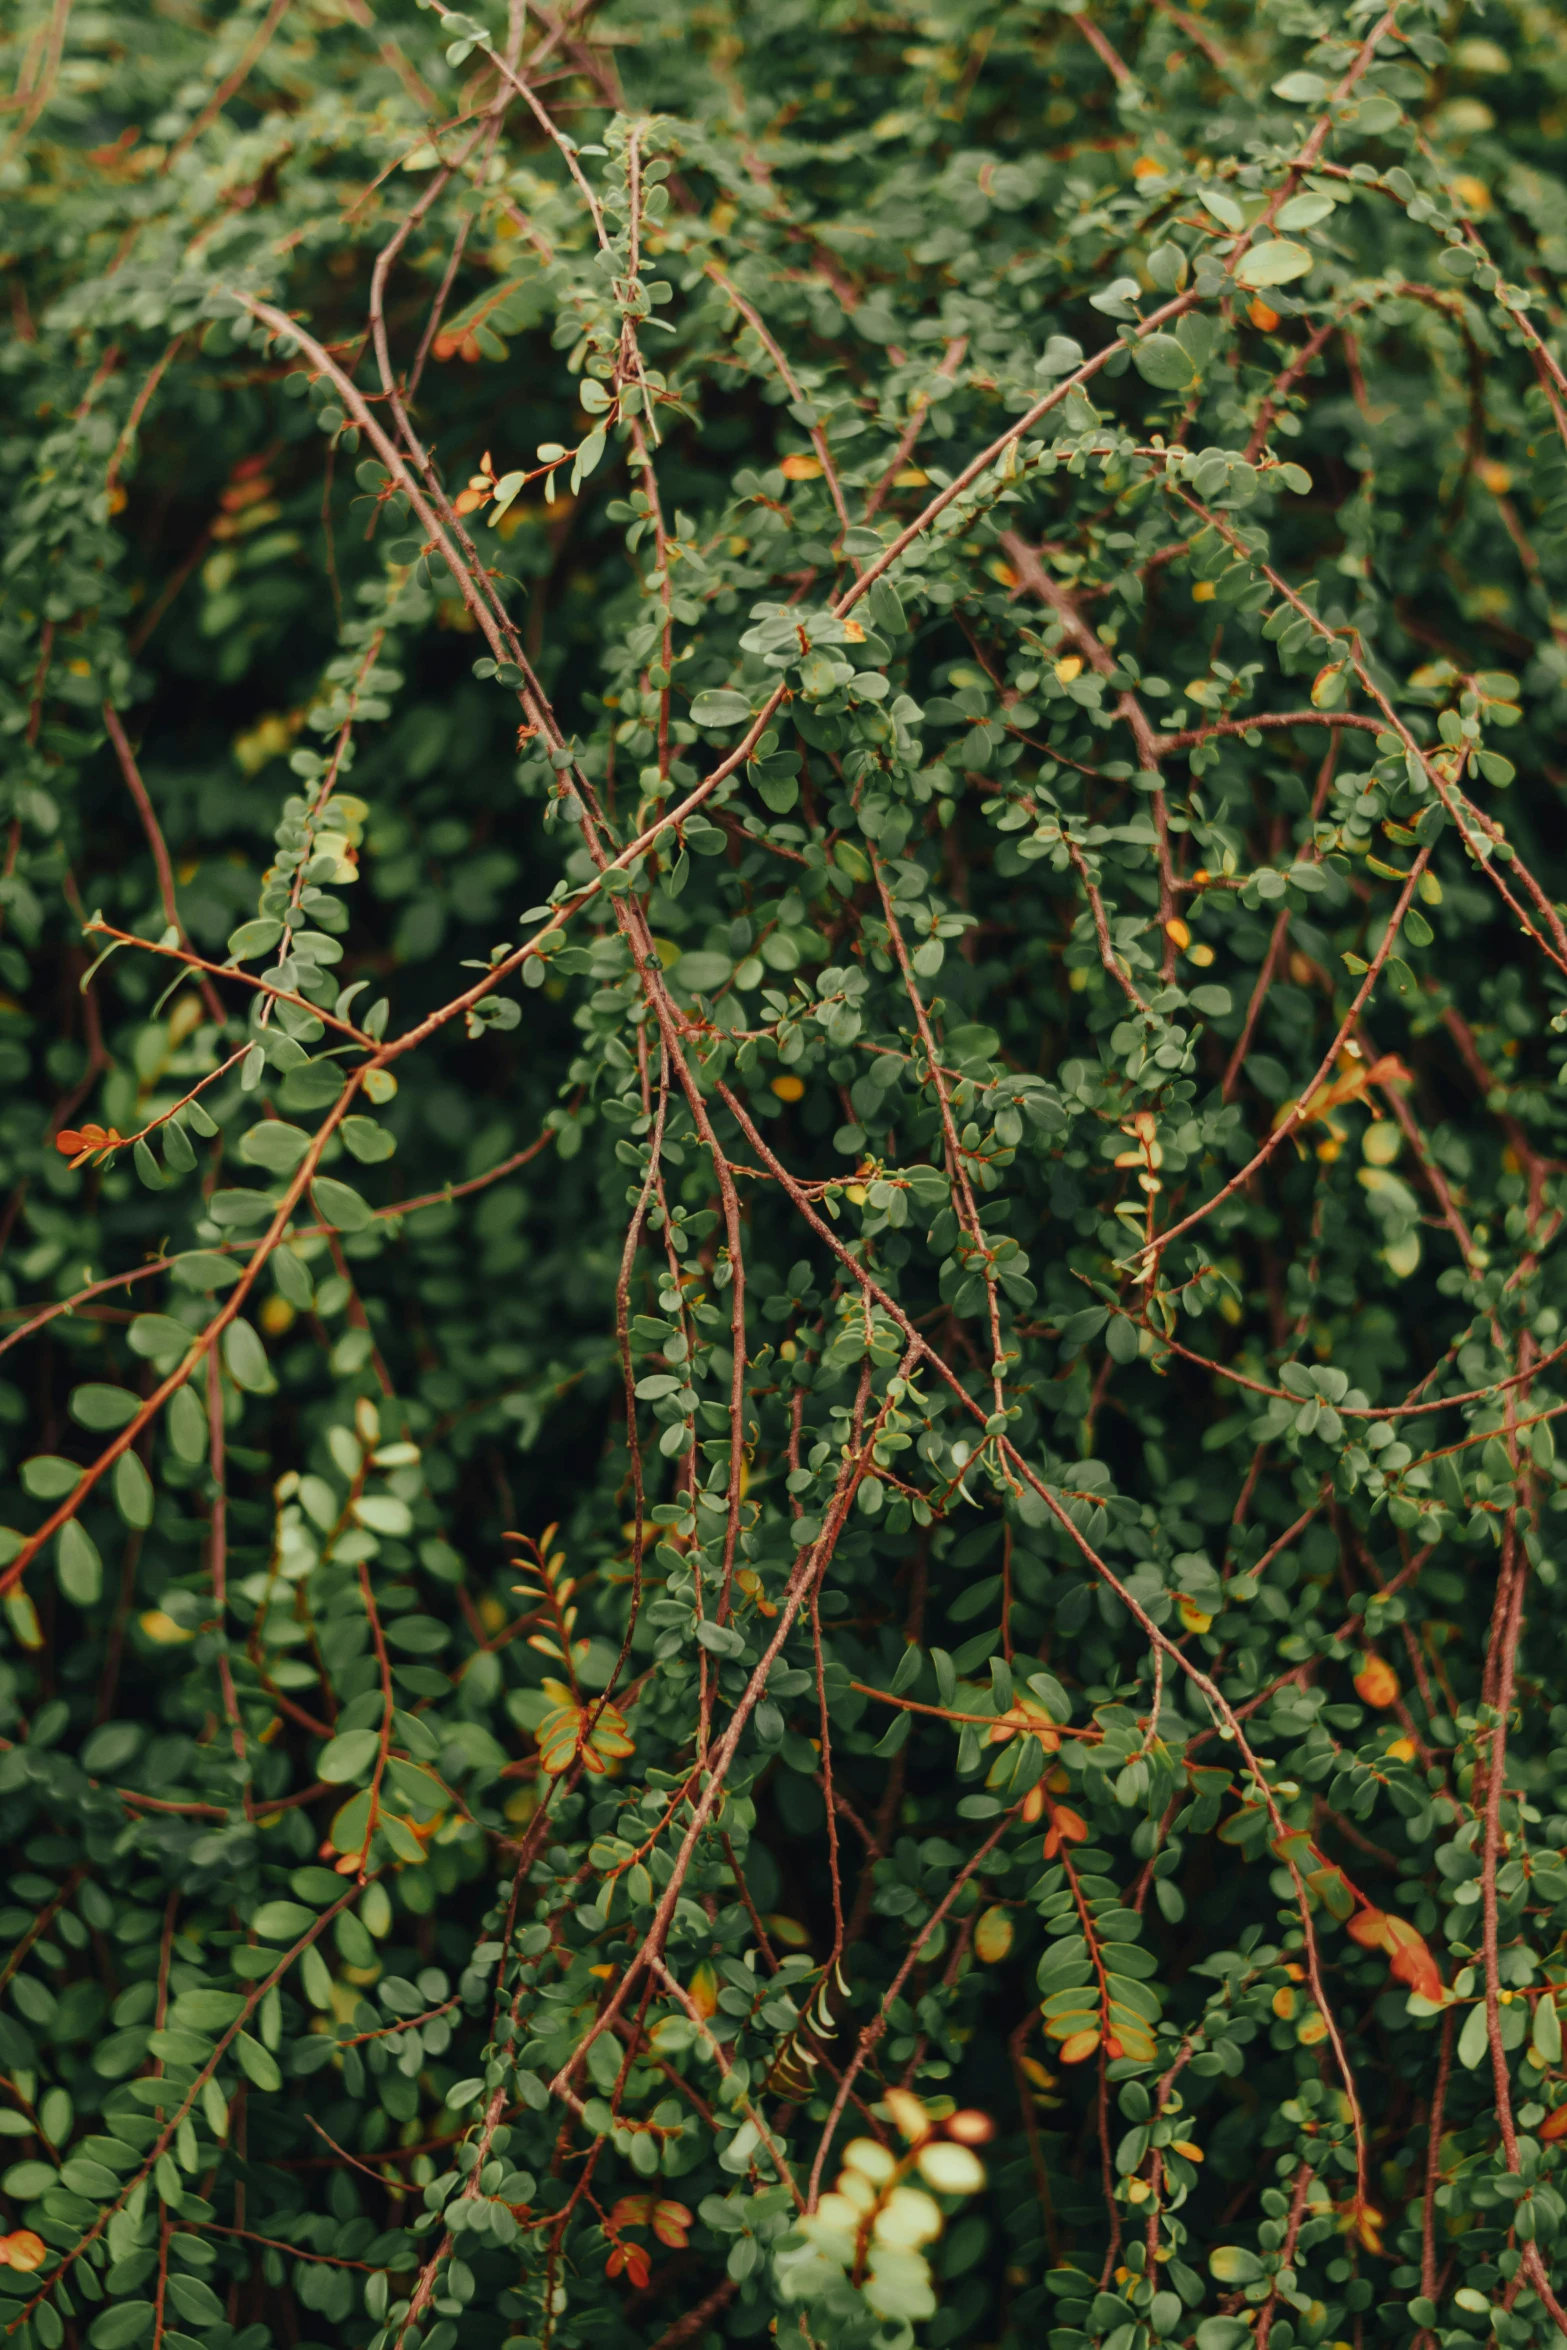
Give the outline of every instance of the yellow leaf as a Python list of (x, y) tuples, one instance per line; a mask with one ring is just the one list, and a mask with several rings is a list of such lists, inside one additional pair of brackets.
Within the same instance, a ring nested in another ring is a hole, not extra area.
[(716, 2012), (718, 2001), (718, 1982), (715, 1969), (704, 1961), (693, 1972), (687, 1989), (692, 2006), (705, 2018), (710, 2017)]
[(930, 2127), (929, 2117), (920, 2099), (907, 2090), (895, 2088), (885, 2092), (883, 2103), (893, 2122), (905, 2139), (914, 2142), (921, 2140), (928, 2134)]
[(140, 1626), (145, 1635), (159, 1645), (171, 1645), (187, 1642), (194, 1637), (193, 1631), (182, 1626), (162, 1609), (146, 1611), (140, 1618)]
[(983, 1912), (976, 1925), (974, 1944), (976, 1955), (984, 1964), (997, 1964), (1008, 1955), (1014, 1940), (1013, 1922), (1008, 1911), (1001, 1906), (993, 1906)]

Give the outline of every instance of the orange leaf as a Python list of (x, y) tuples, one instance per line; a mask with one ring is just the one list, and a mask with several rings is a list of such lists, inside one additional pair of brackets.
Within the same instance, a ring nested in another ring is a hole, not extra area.
[(79, 1130), (63, 1129), (55, 1136), (55, 1147), (76, 1165), (100, 1151), (121, 1144), (122, 1138), (114, 1127), (106, 1129), (95, 1123), (89, 1123)]
[[(1368, 1066), (1362, 1061), (1339, 1061), (1341, 1075), (1309, 1097), (1303, 1106), (1302, 1122), (1329, 1117), (1334, 1110), (1362, 1096), (1370, 1086), (1413, 1082), (1410, 1072), (1396, 1055), (1386, 1054)], [(1275, 1126), (1280, 1125), (1295, 1105), (1286, 1103), (1281, 1105), (1274, 1121)]]
[(640, 2246), (617, 2244), (611, 2249), (606, 2264), (605, 2275), (612, 2278), (624, 2272), (634, 2287), (640, 2290), (646, 2287), (651, 2273), (648, 2255)]
[(1054, 1805), (1052, 1809), (1052, 1823), (1043, 1843), (1043, 1857), (1047, 1860), (1053, 1859), (1064, 1844), (1082, 1843), (1087, 1840), (1089, 1833), (1088, 1825), (1076, 1811), (1065, 1805)]
[(1386, 1932), (1388, 1921), (1385, 1913), (1370, 1907), (1361, 1910), (1348, 1922), (1347, 1929), (1351, 1939), (1363, 1947), (1390, 1950), (1391, 1945)]
[(1094, 2026), (1073, 2033), (1061, 2043), (1058, 2059), (1064, 2064), (1074, 2064), (1086, 2060), (1098, 2048), (1100, 2035), (1098, 2027)]
[(1536, 2130), (1535, 2135), (1544, 2142), (1555, 2142), (1567, 2137), (1567, 2102), (1550, 2112)]
[(1388, 1956), (1391, 1974), (1417, 1994), (1436, 2005), (1446, 1998), (1446, 1989), (1435, 1960), (1423, 1937), (1403, 1919), (1368, 1907), (1356, 1913), (1346, 1926), (1351, 1939), (1364, 1948), (1381, 1950)]
[(6, 2265), (26, 2274), (36, 2271), (47, 2258), (47, 2248), (43, 2240), (33, 2231), (22, 2229), (0, 2238), (0, 2265)]
[(1400, 1692), (1399, 1681), (1391, 1666), (1375, 1655), (1366, 1654), (1354, 1678), (1354, 1687), (1365, 1703), (1383, 1710), (1397, 1703)]
[(1391, 1944), (1390, 1969), (1394, 1977), (1405, 1984), (1418, 1995), (1434, 2004), (1442, 2002), (1445, 1997), (1445, 1985), (1433, 1955), (1422, 1936), (1401, 1918), (1389, 1917), (1387, 1921)]
[(671, 2248), (684, 2248), (688, 2240), (686, 2232), (691, 2224), (693, 2215), (689, 2208), (678, 2202), (662, 2199), (654, 2207), (652, 2217), (653, 2232), (660, 2242)]

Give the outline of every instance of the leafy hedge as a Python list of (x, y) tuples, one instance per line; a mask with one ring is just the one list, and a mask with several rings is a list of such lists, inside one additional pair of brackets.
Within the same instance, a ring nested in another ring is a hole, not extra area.
[(1566, 2212), (1567, 1692), (1560, 1689), (1567, 939), (1559, 737), (1567, 705), (1567, 22), (1559, 8), (961, 0), (562, 1), (481, 20), (396, 0), (277, 0), (226, 14), (21, 0), (7, 14), (0, 192), (10, 287), (0, 577), (3, 1593), (0, 2327), (18, 2350), (573, 2350), (704, 2342), (1303, 2350), (1556, 2341)]

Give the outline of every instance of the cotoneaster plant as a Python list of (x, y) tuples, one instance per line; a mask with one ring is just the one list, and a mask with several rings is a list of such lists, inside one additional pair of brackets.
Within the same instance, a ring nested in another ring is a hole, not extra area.
[(1567, 2141), (1567, 1605), (1555, 1423), (1567, 1406), (1567, 876), (1561, 851), (1567, 675), (1567, 22), (1559, 8), (813, 0), (571, 0), (473, 16), (401, 0), (284, 0), (226, 11), (17, 0), (4, 28), (0, 880), (0, 1806), (8, 1863), (0, 1983), (0, 2338), (28, 2350), (665, 2350), (773, 2338), (781, 2350), (1530, 2350), (1562, 2339)]

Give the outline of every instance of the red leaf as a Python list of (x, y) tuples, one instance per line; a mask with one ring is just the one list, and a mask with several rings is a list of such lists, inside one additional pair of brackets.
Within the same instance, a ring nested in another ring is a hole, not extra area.
[(1440, 2004), (1445, 1996), (1445, 1985), (1433, 1955), (1423, 1938), (1402, 1919), (1390, 1917), (1387, 1921), (1391, 1943), (1390, 1969), (1394, 1977), (1405, 1984), (1416, 1994), (1434, 2004)]
[(1381, 1950), (1388, 1956), (1392, 1976), (1435, 2005), (1442, 2002), (1446, 1991), (1439, 1968), (1423, 1937), (1402, 1918), (1369, 1907), (1358, 1911), (1346, 1926), (1351, 1938), (1364, 1948)]
[(1348, 1922), (1347, 1930), (1352, 1940), (1366, 1948), (1376, 1948), (1388, 1951), (1391, 1947), (1386, 1931), (1389, 1922), (1384, 1912), (1368, 1907), (1361, 1910)]

